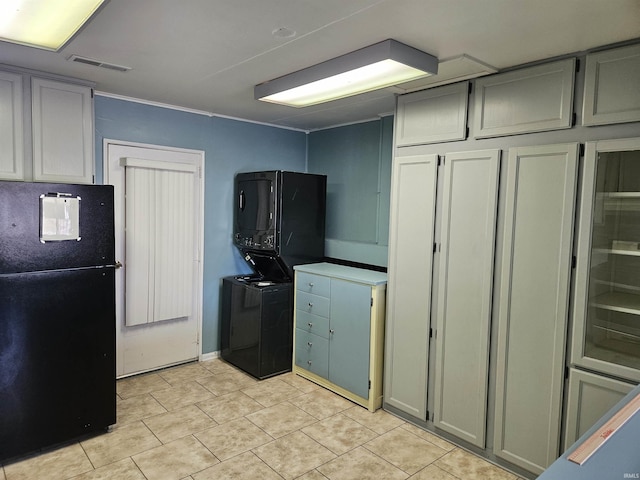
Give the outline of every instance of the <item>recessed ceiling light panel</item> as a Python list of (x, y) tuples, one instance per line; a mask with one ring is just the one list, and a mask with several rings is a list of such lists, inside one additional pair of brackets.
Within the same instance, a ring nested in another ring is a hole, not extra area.
[(106, 0), (1, 0), (0, 5), (0, 40), (54, 51), (58, 50), (74, 36), (82, 26)]
[(389, 39), (313, 66), (255, 86), (254, 97), (259, 100), (295, 107), (309, 106), (398, 84), (437, 73), (439, 61), (433, 56), (393, 40)]

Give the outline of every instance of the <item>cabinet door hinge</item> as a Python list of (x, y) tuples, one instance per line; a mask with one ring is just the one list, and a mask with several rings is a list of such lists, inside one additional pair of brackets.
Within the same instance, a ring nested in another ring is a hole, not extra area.
[(429, 338), (435, 338), (437, 335), (437, 330), (433, 329), (434, 328), (429, 328)]
[(373, 307), (374, 301), (373, 297), (371, 297), (370, 302), (370, 306)]
[(438, 243), (434, 243), (433, 246), (433, 253), (436, 253), (440, 251), (440, 244)]
[(368, 388), (370, 391), (371, 387), (371, 380), (369, 380), (368, 383)]

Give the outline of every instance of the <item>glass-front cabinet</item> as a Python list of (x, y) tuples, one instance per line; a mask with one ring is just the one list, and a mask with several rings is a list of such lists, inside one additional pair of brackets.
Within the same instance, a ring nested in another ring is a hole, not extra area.
[(640, 382), (640, 139), (630, 139), (587, 142), (585, 155), (576, 270), (576, 301), (574, 311), (574, 328), (572, 350), (572, 364), (623, 378)]

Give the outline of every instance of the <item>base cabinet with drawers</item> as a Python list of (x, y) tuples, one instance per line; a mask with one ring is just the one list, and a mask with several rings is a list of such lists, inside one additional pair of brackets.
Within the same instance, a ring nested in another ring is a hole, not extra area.
[(294, 345), (293, 372), (341, 395), (373, 411), (382, 405), (382, 366), (383, 356), (386, 273), (327, 263), (295, 266)]

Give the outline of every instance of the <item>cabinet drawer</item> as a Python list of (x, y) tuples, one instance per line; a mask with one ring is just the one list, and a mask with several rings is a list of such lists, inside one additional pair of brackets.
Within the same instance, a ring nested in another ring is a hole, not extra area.
[(304, 292), (327, 297), (330, 297), (330, 278), (322, 276), (311, 274), (304, 272), (297, 272), (297, 290)]
[(320, 316), (309, 313), (303, 310), (296, 310), (296, 327), (306, 332), (315, 334), (328, 339), (329, 337), (329, 318)]
[(296, 330), (295, 355), (295, 362), (297, 366), (303, 368), (324, 378), (328, 378), (328, 367), (329, 345), (328, 340), (312, 333), (307, 332), (298, 328)]
[(296, 293), (296, 309), (301, 311), (328, 318), (329, 316), (329, 312), (330, 302), (328, 298), (312, 294), (297, 290)]

